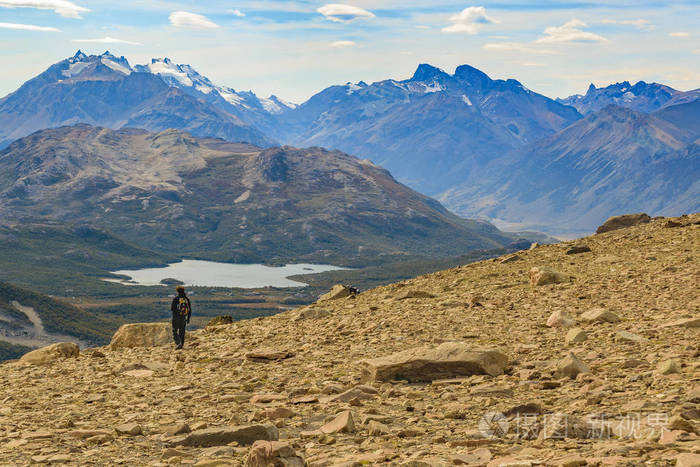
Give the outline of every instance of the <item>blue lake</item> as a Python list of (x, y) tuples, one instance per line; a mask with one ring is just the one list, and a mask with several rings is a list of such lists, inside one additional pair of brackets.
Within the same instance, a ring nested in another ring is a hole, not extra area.
[(119, 270), (112, 273), (131, 277), (130, 282), (117, 279), (105, 279), (105, 280), (126, 285), (162, 285), (160, 281), (168, 278), (180, 280), (186, 285), (195, 286), (249, 288), (260, 288), (268, 286), (277, 287), (303, 287), (308, 284), (288, 279), (289, 276), (300, 274), (310, 274), (343, 269), (332, 265), (300, 264), (289, 264), (282, 267), (272, 267), (259, 264), (239, 264), (194, 260), (183, 260), (165, 267), (134, 270)]

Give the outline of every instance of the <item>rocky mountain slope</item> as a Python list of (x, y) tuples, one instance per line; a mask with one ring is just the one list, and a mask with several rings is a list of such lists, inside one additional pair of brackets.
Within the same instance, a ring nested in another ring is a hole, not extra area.
[(646, 211), (653, 215), (677, 215), (700, 210), (700, 175), (698, 139), (700, 135), (700, 99), (690, 103), (667, 107), (650, 115), (617, 106), (609, 106), (568, 127), (557, 134), (495, 160), (483, 171), (467, 180), (462, 185), (447, 192), (440, 198), (448, 207), (463, 215), (505, 220), (520, 228), (542, 229), (551, 233), (568, 235), (590, 231), (608, 217), (621, 210), (627, 212)]
[(217, 139), (198, 139), (174, 129), (155, 134), (136, 129), (112, 130), (84, 125), (40, 131), (11, 144), (0, 155), (0, 211), (5, 222), (44, 218), (66, 223), (91, 223), (148, 249), (184, 255), (194, 255), (239, 262), (311, 259), (349, 263), (360, 259), (378, 261), (377, 255), (414, 255), (447, 256), (461, 254), (471, 249), (501, 247), (514, 241), (517, 237), (501, 232), (488, 223), (464, 220), (448, 212), (440, 204), (396, 182), (384, 168), (336, 151), (284, 147), (265, 150), (249, 145), (230, 143)]
[(101, 55), (86, 55), (79, 51), (74, 56), (54, 64), (44, 72), (22, 85), (18, 90), (0, 99), (0, 148), (19, 138), (41, 129), (81, 123), (93, 124), (117, 129), (123, 127), (138, 127), (154, 131), (175, 128), (188, 131), (196, 135), (211, 137), (219, 137), (232, 141), (244, 141), (263, 146), (271, 146), (273, 141), (235, 116), (205, 101), (167, 84), (156, 74), (133, 71), (125, 57), (116, 57), (108, 52)]
[(557, 98), (556, 102), (574, 107), (583, 115), (594, 113), (610, 105), (620, 106), (641, 112), (650, 113), (667, 106), (691, 102), (700, 98), (700, 89), (688, 91), (679, 91), (663, 84), (640, 81), (633, 85), (626, 81), (599, 88), (594, 85), (590, 85), (585, 95), (576, 94), (565, 98)]
[(700, 296), (697, 283), (700, 272), (700, 214), (666, 219), (452, 269), (342, 298), (342, 293), (305, 308), (271, 317), (214, 326), (191, 333), (184, 351), (175, 353), (171, 345), (143, 348), (145, 336), (160, 336), (170, 324), (133, 326), (118, 333), (112, 347), (83, 351), (79, 355), (67, 345), (21, 361), (0, 365), (0, 386), (6, 395), (0, 434), (0, 455), (6, 463), (67, 462), (76, 464), (219, 465), (369, 465), (438, 466), (442, 465), (549, 466), (614, 465), (697, 466), (700, 422), (699, 354)]
[(423, 63), (409, 80), (385, 80), (368, 85), (364, 82), (331, 87), (317, 94), (293, 110), (280, 115), (282, 132), (273, 136), (300, 146), (318, 145), (336, 149), (367, 158), (389, 169), (399, 180), (424, 193), (436, 194), (466, 178), (467, 174), (482, 167), (493, 155), (552, 134), (580, 118), (577, 111), (529, 90), (516, 80), (493, 80), (479, 70), (467, 65), (459, 66), (453, 75)]

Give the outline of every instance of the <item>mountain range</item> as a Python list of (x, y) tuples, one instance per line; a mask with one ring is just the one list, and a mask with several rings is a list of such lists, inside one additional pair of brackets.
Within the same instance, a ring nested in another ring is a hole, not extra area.
[(560, 103), (572, 106), (584, 115), (596, 112), (610, 105), (616, 105), (634, 110), (648, 113), (658, 110), (664, 107), (689, 102), (700, 99), (700, 89), (685, 92), (676, 90), (663, 84), (640, 81), (633, 85), (627, 81), (599, 88), (591, 83), (585, 95), (574, 95), (556, 100)]
[[(216, 85), (189, 65), (177, 64), (166, 58), (153, 58), (149, 64), (131, 66), (125, 58), (107, 53), (89, 56), (81, 52), (54, 65), (0, 101), (0, 147), (40, 129), (83, 123), (115, 129), (133, 127), (159, 132), (173, 127), (199, 137), (215, 137), (234, 142), (246, 142), (262, 148), (288, 144), (300, 147), (319, 146), (369, 159), (390, 171), (397, 180), (422, 193), (436, 198), (460, 216), (478, 216), (555, 233), (586, 232), (630, 204), (625, 201), (631, 192), (621, 188), (624, 183), (636, 183), (634, 176), (654, 167), (646, 162), (666, 160), (668, 153), (686, 154), (675, 159), (678, 168), (665, 173), (667, 186), (688, 187), (680, 198), (666, 199), (663, 190), (635, 190), (635, 205), (652, 214), (677, 215), (695, 206), (691, 199), (700, 197), (697, 186), (680, 180), (696, 166), (692, 135), (697, 128), (692, 104), (700, 97), (700, 90), (681, 92), (659, 83), (617, 83), (600, 89), (591, 85), (586, 94), (553, 100), (526, 88), (515, 79), (493, 79), (473, 66), (461, 65), (451, 74), (427, 64), (420, 65), (410, 79), (330, 86), (299, 105), (287, 103), (276, 97), (261, 98), (252, 93)], [(605, 170), (596, 170), (586, 174), (563, 168), (553, 178), (548, 170), (566, 160), (570, 166), (583, 167), (592, 160), (618, 169), (615, 185)], [(511, 202), (536, 196), (524, 192), (534, 179), (540, 185), (539, 195), (556, 193), (558, 208), (540, 209), (544, 202)], [(576, 219), (575, 226), (556, 217), (566, 206), (567, 218)], [(595, 195), (602, 192), (598, 187), (607, 186), (605, 199)], [(641, 156), (634, 164), (624, 153)], [(679, 132), (686, 136), (663, 139)], [(589, 201), (581, 204), (582, 192)], [(610, 109), (611, 105), (631, 112)]]
[(454, 256), (476, 248), (501, 248), (519, 237), (502, 232), (486, 222), (465, 220), (449, 212), (436, 201), (399, 184), (386, 169), (340, 152), (320, 148), (300, 149), (286, 146), (267, 149), (211, 138), (196, 138), (177, 129), (153, 133), (139, 129), (114, 130), (81, 124), (36, 132), (12, 143), (0, 153), (0, 216), (4, 222), (26, 223), (46, 219), (68, 224), (90, 224), (116, 234), (150, 250), (238, 262), (302, 259), (343, 262), (374, 261), (381, 255)]
[(454, 210), (472, 216), (499, 220), (511, 228), (539, 228), (567, 233), (585, 232), (592, 225), (616, 212), (682, 213), (697, 212), (700, 206), (700, 99), (692, 102), (664, 108), (649, 114), (613, 105), (591, 114), (558, 133), (528, 146), (496, 158), (476, 176), (472, 177), (443, 195), (441, 200)]
[(0, 100), (0, 147), (6, 146), (11, 141), (41, 129), (80, 123), (100, 125), (112, 128), (137, 127), (155, 131), (176, 128), (188, 131), (195, 135), (217, 137), (267, 146), (274, 145), (274, 141), (255, 128), (245, 123), (235, 116), (169, 85), (159, 76), (151, 73), (135, 72), (124, 57), (117, 57), (107, 52), (98, 56), (89, 56), (79, 51), (74, 56), (58, 62), (39, 75), (23, 84), (19, 89)]

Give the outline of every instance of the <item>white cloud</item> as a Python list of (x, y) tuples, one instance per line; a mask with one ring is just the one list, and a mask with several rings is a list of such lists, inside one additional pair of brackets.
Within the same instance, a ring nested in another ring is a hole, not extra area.
[(331, 43), (331, 47), (340, 48), (344, 48), (353, 47), (357, 45), (356, 42), (347, 40), (339, 40), (341, 41), (336, 41)]
[(239, 17), (243, 17), (246, 15), (238, 9), (230, 9), (232, 10), (227, 10), (227, 13), (232, 14)]
[(521, 53), (541, 54), (546, 55), (555, 55), (561, 53), (551, 50), (534, 48), (526, 45), (515, 43), (487, 43), (482, 47), (487, 50), (504, 51), (509, 51)]
[(11, 8), (31, 8), (47, 10), (52, 10), (59, 15), (70, 18), (81, 18), (80, 13), (91, 11), (87, 8), (79, 6), (72, 2), (67, 0), (0, 0), (0, 7)]
[(199, 29), (215, 29), (221, 27), (202, 15), (183, 11), (177, 11), (170, 14), (169, 19), (172, 26)]
[(430, 27), (426, 25), (416, 25), (415, 28), (418, 29), (422, 29), (427, 30), (425, 29), (430, 29)]
[(141, 45), (141, 43), (109, 37), (107, 36), (103, 38), (89, 39), (75, 39), (71, 42), (82, 43), (93, 43), (116, 44), (137, 45)]
[(442, 29), (443, 32), (454, 33), (458, 33), (477, 34), (484, 25), (498, 23), (498, 21), (488, 16), (484, 7), (480, 6), (476, 7), (472, 6), (463, 10), (458, 14), (451, 17), (449, 19), (453, 24)]
[(375, 18), (374, 14), (362, 8), (350, 5), (342, 4), (325, 4), (317, 9), (316, 11), (321, 14), (327, 19), (336, 22), (348, 22), (359, 19), (366, 19)]
[(60, 30), (56, 28), (25, 24), (9, 23), (0, 23), (0, 29), (4, 29), (25, 30), (32, 31), (55, 32), (60, 32)]
[(560, 26), (549, 27), (544, 30), (545, 35), (534, 42), (541, 43), (578, 42), (606, 42), (607, 39), (597, 34), (581, 30), (587, 26), (587, 24), (577, 19), (573, 19)]
[(675, 37), (688, 37), (690, 33), (682, 31), (676, 31), (678, 32), (673, 32), (669, 33), (670, 36)]
[(633, 26), (638, 29), (642, 30), (651, 31), (657, 28), (646, 19), (622, 20), (604, 19), (601, 23), (608, 24), (612, 24), (629, 25)]

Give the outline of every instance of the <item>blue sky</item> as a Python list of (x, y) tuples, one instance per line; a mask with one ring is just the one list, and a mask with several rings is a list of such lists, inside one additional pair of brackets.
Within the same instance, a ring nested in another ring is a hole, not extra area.
[(451, 72), (458, 65), (467, 63), (484, 71), (494, 78), (516, 78), (531, 89), (552, 97), (585, 92), (589, 83), (603, 85), (619, 81), (658, 81), (684, 91), (700, 87), (700, 1), (545, 1), (503, 0), (479, 2), (396, 0), (361, 0), (344, 3), (329, 3), (313, 1), (209, 1), (187, 2), (160, 0), (149, 1), (57, 0), (0, 0), (0, 96), (11, 92), (23, 82), (79, 49), (89, 53), (100, 53), (107, 49), (116, 55), (125, 55), (132, 64), (148, 62), (151, 57), (168, 57), (179, 63), (188, 63), (217, 84), (300, 102), (329, 85), (362, 80), (370, 82), (388, 78), (409, 78), (419, 63), (429, 63)]

